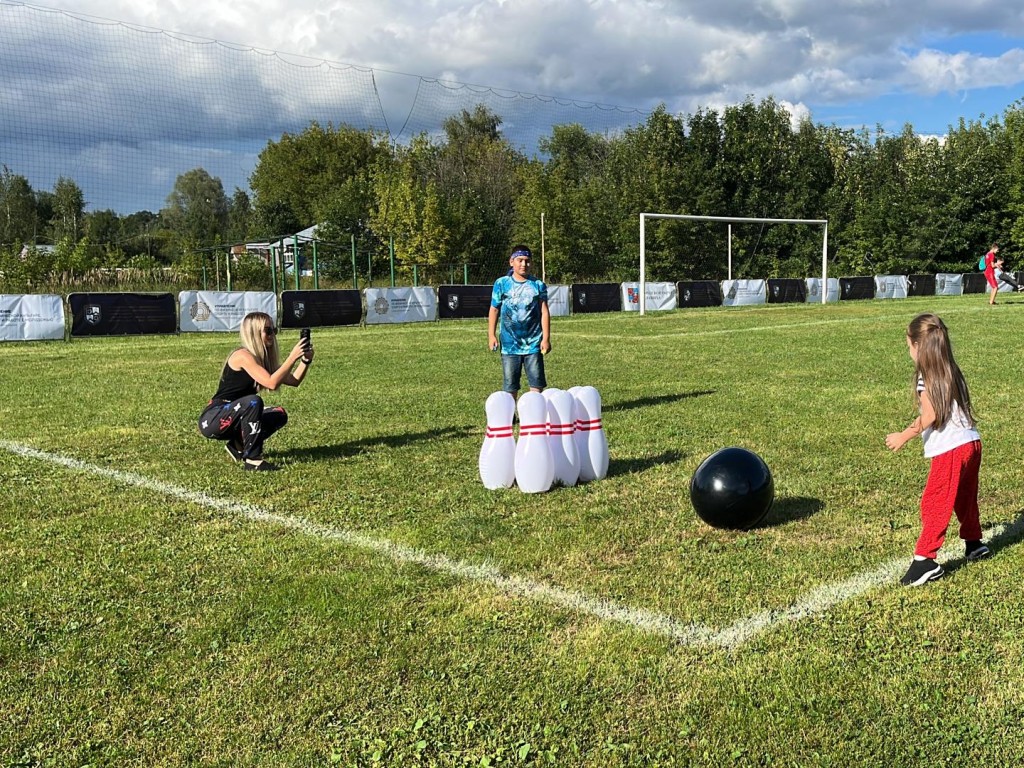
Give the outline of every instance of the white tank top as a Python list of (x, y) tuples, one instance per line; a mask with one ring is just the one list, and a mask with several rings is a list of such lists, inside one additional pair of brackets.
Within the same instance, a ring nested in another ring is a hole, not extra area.
[[(923, 431), (921, 435), (925, 457), (930, 458), (943, 454), (960, 446), (980, 439), (980, 435), (976, 428), (968, 419), (956, 401), (952, 405), (952, 411), (949, 419), (941, 429), (931, 427)], [(923, 377), (918, 379), (917, 392), (923, 392), (925, 388)]]

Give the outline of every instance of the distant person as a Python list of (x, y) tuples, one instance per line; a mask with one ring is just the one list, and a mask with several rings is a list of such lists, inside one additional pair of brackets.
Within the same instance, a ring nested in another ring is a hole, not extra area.
[(516, 245), (512, 250), (509, 261), (510, 273), (497, 279), (493, 286), (488, 321), (488, 348), (493, 351), (500, 347), (503, 373), (503, 390), (517, 396), (521, 385), (522, 372), (525, 367), (530, 390), (540, 392), (547, 386), (546, 381), (543, 356), (550, 351), (550, 320), (546, 285), (529, 272), (532, 261), (532, 253), (526, 245)]
[(916, 435), (922, 438), (925, 457), (931, 459), (929, 473), (920, 503), (922, 530), (916, 545), (912, 563), (900, 583), (906, 586), (920, 586), (943, 575), (945, 570), (935, 560), (944, 540), (951, 516), (954, 511), (960, 524), (959, 535), (965, 542), (966, 558), (971, 561), (990, 556), (990, 550), (981, 540), (978, 500), (979, 477), (982, 454), (980, 435), (976, 428), (967, 384), (953, 356), (947, 329), (942, 320), (934, 314), (924, 313), (914, 318), (909, 325), (906, 338), (910, 356), (914, 363), (913, 388), (919, 414), (905, 430), (886, 435), (886, 445), (895, 452)]
[(998, 244), (993, 244), (984, 257), (984, 272), (986, 280), (991, 289), (990, 301), (990, 305), (996, 304), (996, 295), (998, 291), (998, 284), (995, 274), (995, 263), (999, 249)]
[(283, 364), (278, 364), (277, 330), (271, 317), (263, 312), (251, 312), (243, 318), (240, 329), (242, 347), (233, 351), (226, 360), (217, 391), (199, 417), (199, 430), (205, 437), (226, 442), (226, 449), (233, 459), (242, 462), (243, 470), (270, 471), (278, 468), (263, 458), (264, 441), (287, 423), (288, 415), (280, 406), (266, 407), (258, 392), (262, 390), (276, 391), (282, 384), (298, 388), (308, 372), (314, 355), (313, 346), (303, 337), (291, 351)]
[(1021, 286), (1011, 273), (1004, 270), (1004, 259), (1001, 257), (996, 257), (994, 264), (994, 272), (998, 281), (1003, 282), (1013, 287), (1015, 291), (1024, 291), (1024, 286)]

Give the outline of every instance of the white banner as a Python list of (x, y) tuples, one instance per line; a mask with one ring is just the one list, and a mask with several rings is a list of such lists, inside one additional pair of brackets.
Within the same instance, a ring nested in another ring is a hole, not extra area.
[(723, 306), (737, 306), (765, 304), (767, 300), (767, 281), (763, 279), (745, 279), (741, 280), (728, 280), (722, 281)]
[[(677, 301), (676, 284), (667, 282), (645, 282), (645, 307), (646, 311), (665, 310), (673, 310), (677, 308)], [(639, 311), (639, 282), (627, 282), (622, 284), (622, 303), (624, 311)]]
[[(821, 303), (821, 278), (806, 278), (806, 299), (807, 303)], [(838, 302), (839, 298), (839, 278), (827, 278), (827, 291), (826, 302), (831, 303)]]
[(908, 280), (907, 276), (899, 275), (874, 275), (875, 289), (874, 299), (898, 299), (907, 298), (908, 294)]
[(963, 294), (963, 278), (962, 274), (954, 273), (940, 273), (936, 275), (936, 282), (935, 295), (953, 295), (958, 296)]
[(62, 297), (55, 295), (0, 294), (0, 341), (51, 340), (63, 340), (65, 336), (65, 317)]
[(570, 316), (569, 285), (547, 285), (549, 314), (552, 316)]
[(179, 295), (179, 327), (181, 332), (210, 332), (239, 331), (242, 319), (251, 312), (265, 312), (277, 322), (277, 298), (274, 292), (181, 291)]
[(432, 287), (412, 287), (396, 288), (367, 288), (364, 292), (367, 307), (366, 324), (399, 323), (433, 321), (437, 319), (437, 295)]

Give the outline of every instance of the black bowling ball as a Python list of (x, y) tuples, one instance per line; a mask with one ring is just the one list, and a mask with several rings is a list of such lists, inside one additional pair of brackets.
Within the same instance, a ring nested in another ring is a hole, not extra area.
[(718, 528), (744, 530), (754, 527), (764, 519), (774, 502), (774, 484), (771, 472), (765, 462), (755, 452), (739, 447), (729, 447), (717, 451), (706, 458), (695, 471), (690, 481), (690, 495), (692, 504), (698, 516), (709, 525)]

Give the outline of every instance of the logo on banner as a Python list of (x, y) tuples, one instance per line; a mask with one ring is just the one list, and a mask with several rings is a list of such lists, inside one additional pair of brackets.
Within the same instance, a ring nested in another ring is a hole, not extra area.
[(818, 295), (819, 287), (818, 282), (813, 282), (810, 287), (810, 296), (814, 297)]
[(454, 311), (458, 308), (459, 304), (459, 296), (456, 294), (450, 294), (448, 297), (447, 303), (450, 310)]
[(293, 304), (293, 314), (295, 318), (300, 320), (305, 317), (305, 305), (304, 301), (295, 301)]
[(91, 325), (98, 325), (101, 320), (101, 308), (99, 305), (91, 304), (86, 306), (85, 311), (85, 320)]
[(375, 300), (374, 307), (375, 312), (379, 315), (384, 315), (388, 313), (389, 309), (389, 303), (386, 298), (380, 297)]
[(189, 313), (191, 318), (196, 321), (201, 322), (208, 320), (211, 315), (210, 307), (204, 302), (200, 300), (196, 300), (190, 308)]
[(581, 307), (586, 305), (587, 296), (586, 292), (581, 291), (579, 294), (579, 303)]
[(738, 284), (735, 282), (733, 282), (730, 287), (729, 291), (727, 293), (727, 297), (729, 300), (733, 300), (736, 298), (738, 290)]
[(774, 297), (778, 298), (780, 294), (780, 285), (776, 284), (772, 286), (772, 292)]
[(690, 302), (691, 298), (691, 290), (688, 288), (684, 290), (684, 303), (686, 303)]
[(627, 294), (628, 302), (634, 304), (639, 304), (639, 288), (629, 287), (627, 289)]
[(940, 292), (943, 292), (945, 289), (946, 277), (938, 277), (937, 280), (937, 285)]

